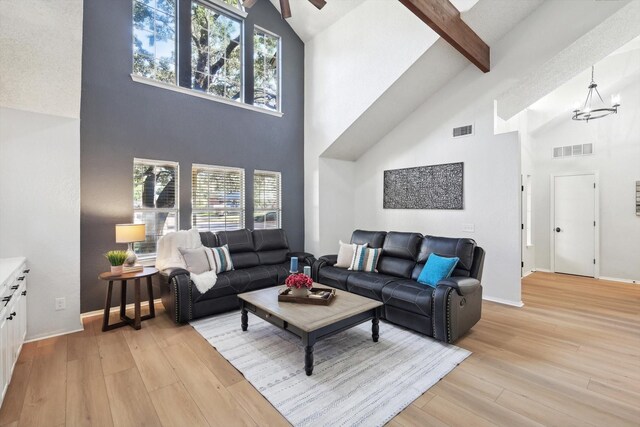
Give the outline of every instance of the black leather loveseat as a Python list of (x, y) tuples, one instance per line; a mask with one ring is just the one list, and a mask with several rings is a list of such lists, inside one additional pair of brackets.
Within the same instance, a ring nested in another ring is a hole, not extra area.
[(306, 265), (311, 266), (316, 259), (310, 254), (302, 252), (290, 252), (286, 235), (282, 229), (260, 230), (250, 230), (244, 229), (235, 231), (209, 232), (200, 233), (202, 243), (209, 248), (228, 244), (231, 258), (234, 266), (234, 270), (219, 274), (216, 284), (204, 294), (200, 294), (195, 285), (191, 282), (189, 272), (183, 269), (168, 269), (160, 272), (160, 281), (162, 302), (166, 310), (176, 323), (182, 323), (198, 318), (239, 308), (237, 294), (283, 284), (289, 274), (290, 258), (299, 257), (299, 271)]
[[(485, 253), (472, 239), (424, 236), (419, 233), (373, 231), (357, 230), (352, 233), (351, 243), (366, 244), (373, 248), (383, 248), (377, 267), (378, 273), (351, 271), (345, 268), (334, 267), (338, 255), (329, 255), (321, 257), (314, 263), (313, 273), (314, 281), (384, 302), (383, 318), (388, 321), (411, 329), (445, 342), (453, 342), (470, 329), (481, 318), (482, 296), (481, 280)], [(460, 259), (450, 278), (440, 281), (435, 288), (416, 282), (428, 258), (431, 253), (448, 257), (456, 256)]]

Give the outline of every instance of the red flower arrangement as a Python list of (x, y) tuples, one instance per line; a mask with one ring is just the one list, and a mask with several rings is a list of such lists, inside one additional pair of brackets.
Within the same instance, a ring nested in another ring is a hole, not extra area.
[(285, 285), (290, 288), (296, 288), (298, 289), (305, 288), (311, 289), (313, 284), (313, 280), (308, 276), (302, 273), (295, 273), (288, 276), (285, 281)]

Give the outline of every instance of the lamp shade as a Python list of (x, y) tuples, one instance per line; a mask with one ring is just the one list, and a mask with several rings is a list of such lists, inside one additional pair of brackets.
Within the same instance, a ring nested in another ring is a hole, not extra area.
[(145, 224), (117, 224), (115, 228), (116, 239), (116, 243), (128, 243), (146, 241), (145, 230)]

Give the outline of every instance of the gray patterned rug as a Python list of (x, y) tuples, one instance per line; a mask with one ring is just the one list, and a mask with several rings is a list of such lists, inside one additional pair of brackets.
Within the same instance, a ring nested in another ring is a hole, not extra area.
[(242, 373), (249, 382), (294, 426), (382, 426), (468, 357), (470, 352), (452, 345), (444, 344), (385, 322), (380, 322), (380, 340), (375, 344), (371, 338), (371, 324), (368, 322), (317, 343), (314, 349), (315, 366), (312, 376), (307, 377), (304, 371), (304, 350), (300, 339), (250, 314), (248, 331), (243, 333), (240, 327), (240, 312), (233, 312), (191, 322), (192, 326), (213, 346)]

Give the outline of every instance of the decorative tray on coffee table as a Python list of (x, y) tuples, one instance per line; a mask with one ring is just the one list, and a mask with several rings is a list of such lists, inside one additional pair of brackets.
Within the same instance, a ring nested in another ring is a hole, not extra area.
[(328, 305), (335, 299), (336, 293), (335, 289), (313, 287), (309, 291), (308, 296), (304, 297), (291, 296), (291, 288), (285, 288), (278, 293), (278, 301), (317, 305)]

